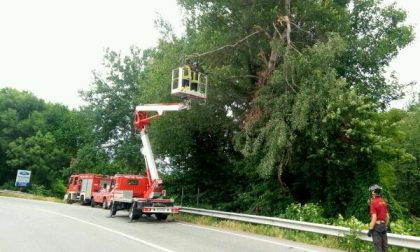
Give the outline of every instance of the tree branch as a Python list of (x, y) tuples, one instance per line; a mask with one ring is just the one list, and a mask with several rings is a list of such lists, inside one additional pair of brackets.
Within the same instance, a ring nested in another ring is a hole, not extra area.
[(262, 30), (258, 30), (258, 31), (252, 33), (239, 40), (233, 44), (227, 45), (225, 45), (216, 49), (212, 50), (202, 53), (194, 53), (190, 55), (185, 56), (185, 57), (190, 58), (195, 57), (199, 57), (214, 53), (218, 51), (219, 51), (223, 50), (227, 48), (234, 48), (240, 44), (241, 43), (245, 41), (249, 38), (259, 33), (263, 32)]

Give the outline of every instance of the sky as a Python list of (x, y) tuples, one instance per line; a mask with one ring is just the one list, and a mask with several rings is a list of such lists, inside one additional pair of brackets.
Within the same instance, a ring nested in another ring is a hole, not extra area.
[(396, 74), (401, 83), (409, 83), (413, 81), (417, 81), (417, 84), (406, 89), (407, 97), (404, 99), (392, 102), (390, 107), (403, 108), (409, 105), (410, 97), (415, 92), (420, 93), (420, 71), (419, 67), (420, 49), (420, 0), (400, 0), (394, 1), (388, 0), (384, 0), (384, 4), (390, 4), (396, 2), (397, 6), (407, 11), (407, 18), (406, 23), (414, 26), (415, 40), (409, 45), (400, 51), (398, 55), (391, 63), (387, 71), (396, 71)]
[[(154, 25), (154, 21), (160, 15), (173, 26), (176, 34), (182, 34), (182, 13), (175, 0), (42, 0), (0, 0), (0, 88), (11, 87), (20, 90), (27, 90), (45, 101), (64, 104), (71, 108), (76, 108), (84, 104), (78, 93), (79, 90), (89, 90), (93, 79), (92, 70), (101, 70), (101, 65), (106, 48), (124, 53), (128, 52), (130, 46), (135, 45), (142, 49), (146, 49), (157, 45), (159, 34)], [(418, 82), (417, 86), (410, 88), (406, 91), (420, 91), (420, 73), (418, 60), (420, 56), (420, 0), (397, 0), (397, 5), (408, 11), (407, 23), (416, 26), (415, 31), (419, 38), (400, 52), (396, 59), (392, 61), (388, 70), (395, 70), (399, 79), (403, 83), (414, 81)], [(405, 100), (393, 102), (391, 106), (402, 108), (408, 102)], [(390, 0), (384, 0), (385, 3), (395, 2)]]
[(157, 12), (167, 21), (172, 24), (177, 34), (182, 33), (181, 11), (174, 0), (49, 0), (0, 0), (0, 88), (9, 87), (29, 91), (38, 97), (50, 102), (62, 103), (72, 108), (76, 108), (84, 103), (78, 95), (78, 90), (89, 90), (93, 79), (92, 70), (101, 69), (105, 49), (109, 48), (117, 52), (128, 53), (130, 46), (134, 45), (144, 49), (157, 45), (159, 34), (155, 27), (154, 22), (158, 16)]

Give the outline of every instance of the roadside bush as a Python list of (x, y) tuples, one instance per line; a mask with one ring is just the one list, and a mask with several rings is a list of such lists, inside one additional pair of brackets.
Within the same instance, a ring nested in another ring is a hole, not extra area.
[(328, 223), (327, 219), (323, 217), (323, 209), (320, 205), (312, 203), (305, 204), (303, 205), (299, 203), (291, 203), (286, 209), (285, 213), (279, 216), (282, 218), (290, 219), (294, 220), (311, 222), (320, 223)]
[(46, 188), (44, 185), (38, 185), (34, 184), (31, 186), (30, 193), (37, 195), (44, 196), (50, 196), (51, 194), (52, 193), (48, 190)]
[(52, 196), (60, 198), (65, 194), (66, 190), (67, 189), (65, 184), (64, 181), (60, 180), (61, 179), (57, 179), (52, 183), (51, 188), (51, 194), (48, 196)]
[(345, 236), (344, 238), (340, 239), (339, 243), (341, 247), (346, 249), (348, 251), (371, 251), (372, 249), (371, 245), (368, 243), (357, 239), (357, 235), (360, 230), (364, 230), (367, 229), (367, 224), (357, 219), (356, 217), (352, 216), (348, 219), (344, 219), (342, 215), (338, 215), (338, 217), (337, 218), (333, 220), (333, 225), (338, 226), (350, 227), (350, 234)]
[(9, 181), (5, 182), (2, 186), (1, 184), (0, 189), (4, 190), (17, 191), (24, 192), (28, 192), (29, 190), (29, 188), (27, 187), (17, 187), (15, 186), (15, 182), (13, 181)]
[(420, 236), (420, 219), (418, 218), (413, 217), (405, 220), (399, 219), (393, 222), (391, 218), (391, 220), (390, 224), (392, 233), (407, 235), (418, 236)]
[(2, 186), (1, 184), (0, 189), (7, 190), (16, 190), (16, 189), (15, 185), (13, 181), (7, 181), (9, 182), (5, 182)]

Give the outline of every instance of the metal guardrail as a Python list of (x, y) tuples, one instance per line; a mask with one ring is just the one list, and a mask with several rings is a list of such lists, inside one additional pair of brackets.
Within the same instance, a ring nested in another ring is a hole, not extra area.
[[(181, 207), (180, 212), (199, 215), (209, 216), (213, 217), (246, 222), (273, 226), (316, 233), (340, 237), (352, 234), (351, 229), (347, 227), (336, 226), (306, 222), (278, 218), (236, 213), (218, 211), (185, 207)], [(388, 244), (405, 248), (420, 249), (420, 237), (411, 236), (388, 233)], [(356, 233), (358, 239), (366, 241), (372, 241), (372, 239), (366, 236), (368, 231), (364, 230)]]

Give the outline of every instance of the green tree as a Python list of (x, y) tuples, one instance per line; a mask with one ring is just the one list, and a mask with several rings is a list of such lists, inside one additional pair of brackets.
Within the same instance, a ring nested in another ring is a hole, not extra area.
[(16, 170), (19, 169), (27, 169), (32, 171), (31, 178), (31, 183), (38, 185), (43, 185), (49, 188), (58, 177), (59, 179), (61, 170), (67, 165), (64, 150), (58, 147), (56, 140), (51, 133), (42, 134), (40, 131), (36, 135), (24, 139), (20, 137), (16, 140), (10, 143), (7, 152), (8, 159), (7, 164)]
[(31, 135), (31, 132), (26, 132), (19, 127), (20, 122), (25, 119), (28, 118), (31, 113), (36, 110), (41, 110), (45, 109), (45, 103), (28, 92), (20, 92), (14, 89), (9, 88), (0, 89), (0, 162), (0, 184), (1, 184), (12, 178), (14, 179), (16, 175), (15, 171), (6, 164), (7, 158), (6, 154), (9, 143), (15, 140), (19, 137), (26, 137)]
[[(119, 164), (120, 169), (126, 169), (136, 173), (141, 169), (143, 162), (141, 162), (138, 145), (139, 141), (136, 137), (135, 130), (133, 126), (133, 114), (137, 103), (136, 98), (139, 92), (139, 80), (140, 82), (143, 66), (143, 61), (140, 50), (133, 47), (130, 51), (130, 55), (124, 57), (117, 53), (108, 49), (105, 54), (104, 59), (104, 72), (94, 71), (94, 81), (90, 90), (82, 92), (83, 98), (89, 103), (85, 110), (89, 112), (89, 117), (92, 123), (93, 138), (90, 143), (91, 145), (84, 148), (83, 153), (90, 149), (95, 152), (100, 148), (104, 149), (97, 158), (103, 159), (101, 155), (105, 154), (109, 163)], [(91, 156), (79, 153), (79, 158)], [(90, 159), (91, 163), (96, 159)], [(82, 163), (86, 161), (78, 160)]]
[(385, 71), (391, 60), (398, 54), (399, 50), (403, 48), (413, 40), (414, 36), (412, 27), (404, 24), (406, 17), (406, 12), (400, 9), (394, 4), (387, 6), (381, 5), (381, 1), (375, 0), (358, 0), (353, 2), (353, 8), (350, 14), (350, 28), (346, 33), (341, 35), (348, 41), (348, 50), (343, 56), (337, 68), (341, 76), (345, 77), (349, 85), (355, 87), (359, 95), (366, 95), (369, 99), (377, 104), (383, 109), (391, 101), (401, 96), (401, 85), (395, 77), (390, 80), (385, 79)]
[(52, 189), (52, 193), (59, 194), (62, 187), (64, 176), (64, 168), (70, 166), (70, 160), (75, 157), (78, 149), (84, 144), (88, 130), (86, 122), (78, 111), (69, 111), (64, 105), (47, 103), (27, 92), (22, 92), (12, 89), (5, 88), (0, 90), (0, 122), (2, 130), (0, 133), (0, 142), (1, 170), (0, 183), (9, 182), (14, 181), (17, 169), (33, 169), (33, 182), (47, 190)]
[(250, 163), (256, 164), (255, 170), (263, 178), (278, 181), (278, 186), (287, 189), (299, 201), (322, 201), (328, 215), (339, 213), (364, 215), (367, 185), (379, 179), (378, 162), (384, 148), (375, 148), (385, 142), (378, 128), (376, 111), (399, 94), (398, 82), (384, 79), (384, 69), (397, 52), (413, 39), (411, 27), (404, 25), (405, 13), (394, 6), (383, 7), (375, 0), (354, 1), (352, 8), (348, 8), (349, 1), (250, 1), (246, 2), (230, 1), (208, 1), (187, 0), (179, 2), (187, 11), (187, 35), (183, 52), (193, 58), (197, 57), (205, 63), (213, 81), (209, 101), (224, 107), (226, 112), (232, 113), (233, 130), (237, 148)]
[[(406, 155), (400, 155), (396, 159), (390, 160), (388, 166), (384, 166), (383, 172), (383, 183), (387, 185), (397, 202), (407, 209), (414, 215), (419, 216), (419, 212), (420, 202), (418, 197), (413, 197), (413, 195), (418, 195), (420, 191), (420, 162), (419, 164), (420, 156), (420, 133), (420, 107), (418, 103), (410, 107), (409, 111), (403, 111), (394, 109), (388, 112), (383, 115), (383, 121), (389, 121), (393, 126), (390, 134), (393, 134), (392, 140), (388, 142), (389, 147), (395, 150), (402, 149), (406, 152)], [(388, 175), (393, 173), (393, 177)]]

